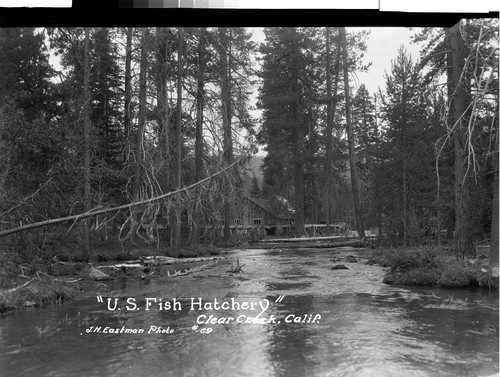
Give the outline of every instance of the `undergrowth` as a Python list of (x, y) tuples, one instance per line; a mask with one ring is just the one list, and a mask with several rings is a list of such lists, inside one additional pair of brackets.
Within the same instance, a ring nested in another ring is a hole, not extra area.
[(44, 306), (50, 304), (62, 303), (62, 302), (75, 297), (81, 293), (80, 285), (76, 283), (67, 283), (51, 279), (44, 280), (36, 279), (28, 285), (17, 289), (6, 290), (0, 293), (0, 313), (3, 313), (24, 307), (29, 307)]
[(405, 285), (417, 285), (451, 287), (472, 287), (477, 286), (488, 287), (490, 283), (492, 288), (498, 289), (498, 278), (489, 280), (486, 272), (488, 267), (481, 263), (471, 264), (468, 260), (456, 259), (456, 257), (446, 250), (442, 250), (429, 246), (425, 246), (406, 249), (402, 248), (373, 250), (368, 264), (378, 264), (384, 267), (390, 267), (383, 281), (388, 284)]

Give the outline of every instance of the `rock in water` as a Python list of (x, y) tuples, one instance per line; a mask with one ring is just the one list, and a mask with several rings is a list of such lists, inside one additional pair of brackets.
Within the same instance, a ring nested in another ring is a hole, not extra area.
[(499, 276), (499, 268), (500, 267), (496, 266), (492, 268), (492, 277), (498, 278)]
[(349, 268), (342, 264), (339, 264), (334, 266), (330, 269), (334, 270), (347, 269), (349, 269)]
[(99, 281), (104, 280), (108, 280), (112, 278), (108, 275), (109, 274), (104, 273), (96, 268), (92, 267), (91, 268), (89, 273), (89, 277), (95, 280)]
[(350, 255), (345, 258), (346, 262), (350, 263), (354, 263), (358, 262), (357, 258), (353, 256)]
[(385, 284), (391, 285), (395, 283), (395, 275), (396, 274), (388, 272), (383, 279), (382, 283)]

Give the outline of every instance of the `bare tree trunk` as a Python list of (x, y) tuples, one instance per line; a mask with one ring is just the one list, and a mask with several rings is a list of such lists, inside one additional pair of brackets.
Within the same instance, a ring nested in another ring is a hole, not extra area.
[[(178, 65), (177, 88), (177, 112), (175, 134), (175, 144), (176, 148), (175, 153), (176, 158), (175, 172), (176, 188), (180, 190), (182, 183), (182, 106), (182, 66), (183, 36), (184, 29), (179, 26), (178, 57)], [(179, 248), (181, 243), (181, 226), (182, 208), (176, 208), (176, 222), (174, 230), (174, 241), (173, 245), (175, 248)]]
[(161, 155), (162, 163), (163, 168), (161, 174), (160, 182), (162, 190), (166, 191), (170, 189), (169, 184), (170, 135), (169, 122), (170, 112), (167, 93), (168, 70), (167, 59), (168, 42), (165, 36), (165, 29), (159, 26), (156, 30), (157, 51), (156, 56), (157, 71), (156, 74), (157, 103), (156, 113), (158, 128), (158, 143)]
[[(441, 188), (440, 179), (441, 175), (438, 160), (436, 160), (436, 174), (438, 178), (436, 188), (436, 219), (435, 234), (437, 247), (441, 250), (442, 244), (442, 217), (443, 219), (442, 210)], [(438, 140), (441, 135), (440, 132), (440, 127), (441, 123), (440, 116), (440, 106), (436, 98), (434, 96), (433, 101), (433, 108), (432, 108), (434, 128), (434, 140)]]
[[(162, 192), (166, 192), (172, 189), (170, 181), (171, 157), (171, 142), (170, 138), (171, 130), (171, 126), (170, 117), (171, 113), (168, 100), (167, 81), (169, 78), (169, 66), (168, 62), (169, 46), (169, 42), (165, 28), (161, 27), (156, 27), (156, 70), (155, 74), (157, 95), (157, 102), (156, 113), (157, 123), (158, 145), (161, 158), (158, 181)], [(166, 229), (162, 236), (166, 244), (170, 244), (171, 241), (167, 235), (171, 233)], [(162, 214), (164, 218), (168, 217), (168, 213), (162, 205)]]
[[(146, 111), (147, 67), (147, 56), (148, 58), (147, 43), (148, 29), (144, 28), (141, 40), (141, 57), (140, 66), (139, 89), (139, 105), (138, 124), (136, 140), (136, 158), (135, 173), (133, 185), (133, 200), (137, 202), (140, 198), (140, 194), (144, 155), (145, 152), (143, 143), (145, 126)], [(132, 229), (131, 233), (132, 241), (137, 228), (137, 217), (134, 213), (132, 224)]]
[(327, 178), (329, 186), (329, 190), (328, 203), (329, 206), (328, 211), (328, 223), (333, 220), (331, 212), (330, 212), (332, 207), (331, 198), (333, 187), (333, 173), (331, 168), (331, 164), (333, 159), (332, 154), (333, 142), (332, 144), (333, 130), (333, 126), (338, 100), (337, 91), (339, 82), (340, 62), (340, 54), (341, 50), (339, 45), (337, 45), (337, 55), (335, 59), (335, 77), (333, 83), (333, 94), (328, 95), (329, 98), (328, 103), (330, 105), (330, 109), (328, 112), (329, 116), (329, 120), (327, 120), (327, 137), (328, 147), (327, 151), (328, 171)]
[(350, 167), (352, 191), (354, 210), (356, 222), (356, 228), (361, 239), (365, 237), (363, 221), (363, 218), (360, 212), (359, 203), (358, 179), (355, 159), (354, 140), (354, 135), (351, 120), (350, 105), (349, 82), (347, 60), (346, 32), (344, 26), (341, 30), (341, 41), (343, 53), (344, 86), (345, 94), (346, 118), (346, 128), (348, 139), (349, 151)]
[(297, 56), (299, 55), (298, 36), (295, 28), (292, 28), (292, 37), (291, 68), (291, 90), (294, 97), (295, 98), (290, 107), (291, 116), (294, 126), (292, 137), (292, 146), (294, 169), (294, 177), (295, 205), (296, 209), (295, 216), (295, 231), (297, 235), (304, 235), (305, 215), (304, 186), (303, 166), (301, 146), (302, 142), (302, 133), (301, 120), (299, 116), (299, 98), (298, 75), (299, 77)]
[(125, 68), (125, 81), (124, 104), (124, 130), (125, 142), (129, 141), (130, 134), (131, 116), (130, 117), (131, 109), (131, 69), (132, 51), (132, 35), (133, 27), (127, 28), (126, 45)]
[(147, 39), (148, 29), (144, 28), (141, 40), (141, 56), (140, 67), (139, 90), (139, 106), (138, 125), (136, 143), (136, 169), (133, 190), (133, 196), (134, 200), (138, 199), (140, 195), (140, 185), (142, 178), (142, 168), (144, 153), (144, 147), (143, 143), (145, 123), (147, 79), (147, 55), (148, 55), (146, 39)]
[[(198, 71), (196, 101), (197, 110), (196, 119), (195, 144), (195, 181), (200, 181), (203, 177), (203, 132), (204, 114), (205, 97), (204, 80), (206, 61), (206, 28), (200, 28), (198, 46)], [(191, 241), (194, 245), (199, 243), (199, 233), (201, 225), (201, 209), (197, 206), (194, 211), (194, 225), (191, 236)]]
[(472, 172), (473, 167), (468, 165), (468, 146), (467, 142), (468, 132), (468, 122), (471, 114), (468, 108), (470, 101), (469, 85), (467, 81), (467, 74), (463, 75), (467, 55), (466, 47), (461, 35), (460, 22), (446, 31), (449, 52), (447, 57), (448, 61), (448, 97), (450, 102), (448, 124), (453, 130), (453, 143), (455, 154), (455, 226), (454, 239), (457, 256), (464, 257), (475, 257), (475, 252), (473, 241), (471, 193), (473, 189), (474, 181)]
[(363, 221), (363, 225), (366, 225), (364, 215), (366, 213), (367, 191), (368, 191), (364, 183), (367, 178), (368, 173), (372, 168), (372, 158), (368, 151), (369, 142), (368, 137), (368, 123), (367, 104), (367, 100), (364, 96), (361, 104), (362, 116), (362, 141), (363, 145), (362, 152), (362, 158), (364, 165), (361, 175), (363, 178), (361, 179), (360, 200), (360, 213)]
[(327, 232), (330, 233), (330, 224), (332, 220), (331, 212), (332, 202), (331, 198), (333, 187), (333, 181), (331, 165), (332, 163), (332, 144), (333, 123), (337, 102), (337, 91), (339, 71), (340, 55), (340, 49), (338, 46), (337, 51), (335, 65), (335, 73), (333, 93), (333, 98), (332, 95), (331, 70), (331, 53), (330, 49), (331, 41), (331, 28), (327, 27), (325, 30), (326, 38), (326, 78), (327, 100), (327, 116), (326, 129), (325, 152), (325, 165), (324, 170), (325, 174), (326, 210)]
[(407, 247), (408, 229), (408, 215), (407, 184), (407, 174), (406, 131), (406, 123), (407, 119), (406, 112), (406, 88), (405, 86), (406, 80), (403, 80), (402, 85), (402, 95), (401, 101), (402, 107), (401, 138), (402, 162), (403, 165), (401, 175), (402, 173), (402, 221), (403, 245)]
[[(83, 106), (84, 128), (84, 146), (85, 150), (84, 155), (84, 191), (85, 211), (91, 211), (91, 189), (90, 182), (91, 178), (90, 173), (91, 166), (90, 143), (91, 124), (90, 113), (90, 49), (89, 45), (90, 43), (89, 28), (85, 28), (84, 55), (84, 102)], [(84, 253), (87, 257), (91, 255), (92, 251), (90, 236), (89, 223), (88, 219), (85, 219), (84, 224)]]
[[(231, 49), (231, 29), (223, 29), (222, 34), (222, 39), (221, 58), (222, 64), (221, 68), (222, 72), (222, 86), (221, 91), (223, 115), (223, 139), (224, 161), (226, 166), (232, 163), (233, 157), (232, 131), (231, 124), (232, 113), (231, 104), (231, 66), (232, 62)], [(226, 198), (224, 205), (224, 230), (223, 239), (228, 242), (231, 237), (231, 232), (230, 227), (233, 221), (231, 193), (230, 195), (231, 188), (230, 175), (225, 177), (225, 190)]]
[[(293, 138), (294, 169), (294, 179), (295, 197), (296, 209), (295, 230), (298, 235), (304, 235), (305, 228), (304, 227), (305, 223), (304, 192), (304, 186), (303, 167), (300, 146), (300, 126), (296, 122)], [(297, 115), (296, 105), (292, 105), (292, 114)]]
[[(497, 112), (496, 135), (496, 140), (493, 160), (494, 176), (493, 196), (492, 207), (492, 218), (491, 233), (490, 256), (489, 262), (491, 267), (498, 267), (499, 263), (499, 140), (498, 117), (498, 106), (497, 108)], [(497, 101), (497, 107), (498, 105), (498, 99)]]
[[(380, 187), (380, 180), (378, 176), (374, 176), (374, 186), (376, 205), (377, 216), (376, 214), (377, 222), (378, 235), (377, 240), (377, 246), (380, 246), (383, 236), (383, 222), (382, 215), (383, 209), (381, 192)], [(375, 156), (374, 161), (374, 171), (376, 172), (378, 171), (378, 167), (381, 163), (380, 158)], [(374, 97), (374, 101), (375, 111), (378, 115), (377, 96), (375, 93)], [(376, 128), (379, 129), (378, 116), (375, 116)]]

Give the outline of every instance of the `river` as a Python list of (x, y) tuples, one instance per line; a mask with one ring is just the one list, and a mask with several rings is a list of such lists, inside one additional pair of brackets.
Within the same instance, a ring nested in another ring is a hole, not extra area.
[[(213, 267), (184, 276), (141, 280), (122, 279), (96, 293), (59, 305), (32, 309), (0, 317), (0, 376), (223, 376), (486, 376), (499, 372), (499, 294), (482, 291), (390, 286), (382, 284), (385, 268), (365, 264), (367, 259), (359, 259), (358, 263), (344, 263), (348, 270), (331, 270), (333, 257), (352, 255), (364, 256), (367, 251), (345, 248), (330, 250), (321, 249), (287, 250), (232, 250), (222, 255), (226, 258)], [(237, 259), (242, 267), (242, 273), (227, 272)], [(146, 311), (146, 298), (150, 305)]]

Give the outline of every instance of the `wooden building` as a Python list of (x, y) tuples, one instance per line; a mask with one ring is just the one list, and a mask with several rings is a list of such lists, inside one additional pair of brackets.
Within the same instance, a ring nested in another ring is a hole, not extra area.
[(241, 202), (236, 209), (235, 228), (241, 231), (246, 232), (251, 229), (255, 229), (262, 235), (283, 235), (288, 233), (293, 225), (293, 213), (284, 209), (277, 205), (273, 205), (270, 200), (250, 197), (245, 197)]

